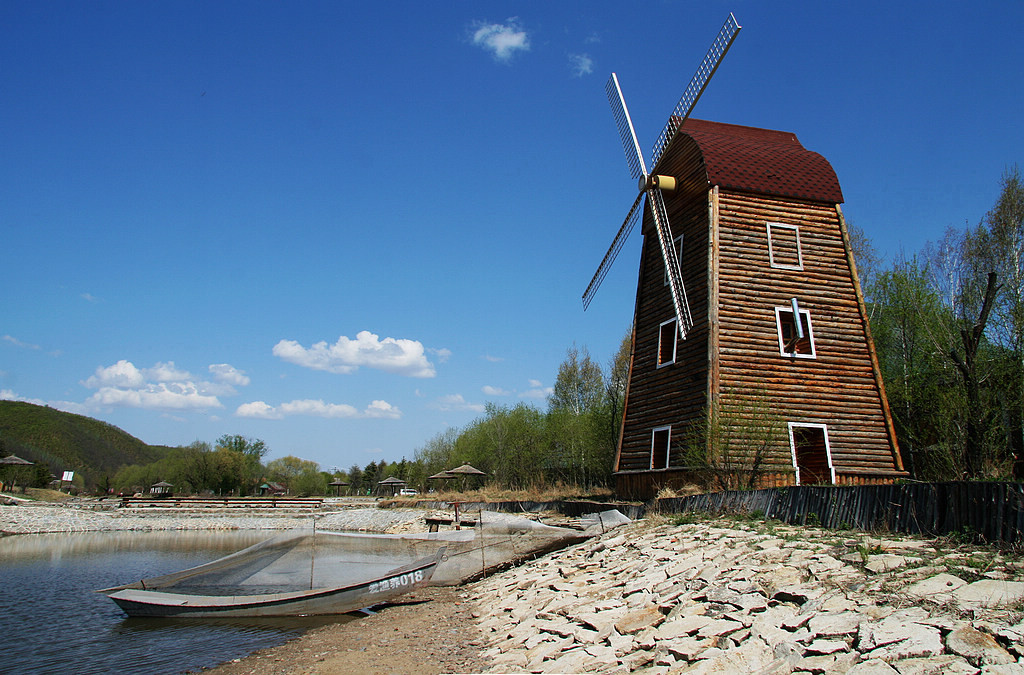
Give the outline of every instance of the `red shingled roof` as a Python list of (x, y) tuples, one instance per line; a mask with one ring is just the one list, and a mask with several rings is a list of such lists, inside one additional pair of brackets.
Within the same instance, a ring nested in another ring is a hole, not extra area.
[(705, 162), (709, 185), (718, 185), (722, 188), (831, 203), (843, 203), (843, 196), (836, 174), (827, 160), (819, 154), (805, 149), (793, 133), (706, 121), (691, 118), (685, 122), (679, 134), (686, 134), (698, 144)]

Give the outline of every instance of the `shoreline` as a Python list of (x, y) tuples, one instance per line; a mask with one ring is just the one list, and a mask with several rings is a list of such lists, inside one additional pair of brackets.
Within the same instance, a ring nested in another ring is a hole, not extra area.
[[(987, 672), (1024, 674), (1024, 558), (953, 539), (920, 539), (750, 521), (673, 516), (637, 521), (465, 586), (423, 588), (366, 617), (314, 629), (291, 641), (203, 671), (217, 675), (242, 675), (250, 673), (339, 675), (352, 672), (428, 675), (451, 672), (680, 673), (684, 672), (865, 673)], [(322, 517), (388, 519), (395, 528), (422, 526), (424, 511), (368, 508), (330, 513)], [(200, 523), (228, 525), (219, 517), (161, 513), (166, 529), (199, 529)], [(233, 525), (260, 530), (278, 522), (256, 514), (232, 516)], [(155, 515), (112, 522), (109, 517), (98, 521), (110, 527), (153, 529)], [(9, 509), (37, 510), (47, 507), (0, 507), (0, 529), (10, 528)], [(36, 516), (58, 517), (68, 507), (57, 507)]]

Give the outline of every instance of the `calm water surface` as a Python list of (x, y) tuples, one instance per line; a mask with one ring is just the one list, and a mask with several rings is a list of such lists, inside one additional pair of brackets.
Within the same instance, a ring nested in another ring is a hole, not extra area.
[(168, 619), (128, 618), (109, 598), (93, 591), (201, 564), (274, 536), (278, 532), (185, 532), (120, 532), (7, 536), (0, 538), (0, 673), (108, 673), (167, 674), (194, 671), (245, 655), (257, 649), (281, 644), (310, 628), (350, 617), (277, 619)]

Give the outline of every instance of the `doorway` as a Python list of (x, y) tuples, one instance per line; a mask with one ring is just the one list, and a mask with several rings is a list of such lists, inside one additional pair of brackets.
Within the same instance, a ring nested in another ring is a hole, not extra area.
[(826, 424), (794, 423), (790, 422), (789, 426), (793, 463), (796, 470), (798, 485), (830, 485), (836, 482), (831, 457)]

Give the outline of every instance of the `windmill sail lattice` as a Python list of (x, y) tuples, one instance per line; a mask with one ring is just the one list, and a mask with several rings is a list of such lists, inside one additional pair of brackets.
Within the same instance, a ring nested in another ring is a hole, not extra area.
[[(616, 74), (612, 73), (606, 85), (606, 92), (622, 142), (629, 171), (634, 179), (640, 178), (638, 195), (583, 295), (583, 303), (586, 310), (636, 223), (643, 196), (647, 197), (662, 253), (680, 334), (683, 339), (693, 325), (662, 191), (674, 189), (675, 178), (649, 174)], [(686, 89), (654, 147), (651, 166), (656, 167), (665, 149), (690, 113), (741, 28), (731, 13)]]
[(694, 107), (741, 29), (731, 12), (725, 23), (695, 73), (658, 138), (652, 151), (652, 166), (656, 167), (665, 149)]

